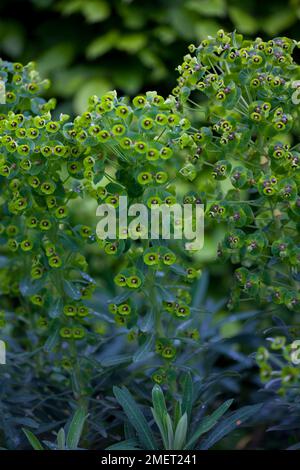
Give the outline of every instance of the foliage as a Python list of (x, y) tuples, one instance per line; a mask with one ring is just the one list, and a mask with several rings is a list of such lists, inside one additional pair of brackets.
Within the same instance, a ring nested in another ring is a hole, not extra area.
[[(114, 393), (124, 412), (129, 422), (125, 421), (126, 428), (126, 439), (109, 446), (106, 450), (132, 450), (145, 449), (154, 450), (158, 449), (173, 450), (209, 449), (221, 439), (242, 425), (261, 408), (261, 404), (247, 406), (230, 413), (225, 414), (232, 404), (233, 400), (228, 400), (220, 405), (211, 415), (203, 416), (203, 404), (199, 410), (194, 406), (195, 394), (191, 377), (186, 374), (184, 382), (181, 400), (175, 402), (175, 407), (173, 411), (173, 419), (168, 411), (164, 394), (160, 386), (155, 385), (152, 390), (152, 405), (151, 410), (157, 431), (153, 431), (151, 426), (130, 393), (126, 388), (114, 387)], [(82, 432), (85, 419), (85, 411), (78, 408), (74, 414), (66, 432), (64, 428), (60, 429), (57, 434), (55, 443), (47, 441), (40, 442), (32, 432), (26, 429), (23, 430), (32, 447), (36, 450), (44, 450), (43, 444), (52, 450), (68, 450), (77, 449)], [(193, 417), (202, 415), (200, 426)], [(201, 437), (201, 445), (199, 441)]]
[[(78, 408), (74, 414), (68, 428), (67, 433), (63, 427), (58, 431), (56, 441), (56, 446), (51, 442), (46, 442), (44, 443), (49, 449), (54, 450), (77, 450), (79, 442), (82, 432), (84, 424), (86, 418), (84, 409)], [(43, 446), (38, 439), (32, 432), (27, 429), (23, 429), (24, 432), (27, 438), (34, 450), (44, 450)]]
[(288, 32), (290, 36), (299, 39), (299, 4), (297, 0), (290, 0), (284, 4), (280, 0), (260, 2), (232, 0), (183, 0), (171, 1), (159, 0), (151, 1), (95, 0), (32, 0), (25, 2), (18, 0), (11, 1), (3, 0), (1, 4), (1, 54), (10, 60), (36, 60), (42, 73), (50, 78), (53, 83), (51, 93), (67, 103), (62, 112), (70, 112), (71, 103), (76, 112), (82, 112), (87, 98), (92, 94), (102, 94), (111, 89), (116, 88), (128, 94), (134, 94), (146, 87), (151, 90), (159, 85), (161, 94), (168, 92), (170, 84), (169, 71), (174, 69), (189, 42), (195, 40), (200, 41), (208, 35), (214, 35), (222, 27), (226, 27), (230, 30), (236, 29), (250, 36), (258, 34), (268, 37)]
[[(226, 222), (226, 235), (219, 247), (218, 256), (240, 266), (235, 272), (236, 284), (230, 303), (230, 307), (236, 306), (241, 295), (284, 306), (293, 311), (299, 311), (298, 273), (299, 259), (299, 238), (298, 231), (300, 198), (298, 194), (299, 180), (299, 144), (296, 139), (299, 118), (297, 97), (299, 82), (299, 66), (294, 63), (292, 53), (296, 43), (286, 38), (278, 38), (264, 43), (259, 37), (255, 42), (243, 41), (242, 36), (234, 33), (229, 35), (220, 30), (217, 37), (202, 41), (199, 47), (190, 46), (191, 54), (186, 55), (183, 64), (178, 68), (180, 75), (178, 86), (173, 91), (183, 106), (190, 101), (191, 91), (195, 97), (199, 93), (207, 98), (201, 103), (200, 110), (207, 110), (210, 124), (181, 136), (181, 146), (190, 150), (186, 168), (186, 178), (193, 179), (199, 174), (198, 187), (203, 188), (207, 204), (207, 214), (219, 223)], [(194, 107), (196, 117), (198, 108), (197, 103)]]
[[(297, 412), (297, 390), (288, 390), (286, 377), (298, 375), (300, 369), (274, 360), (279, 370), (270, 370), (269, 357), (260, 332), (271, 325), (270, 313), (276, 312), (282, 329), (286, 318), (296, 325), (299, 312), (299, 246), (297, 104), (299, 69), (292, 56), (296, 41), (278, 37), (266, 43), (259, 39), (246, 42), (240, 34), (220, 32), (190, 48), (179, 68), (178, 85), (166, 99), (156, 92), (147, 92), (131, 98), (120, 97), (115, 91), (90, 97), (87, 109), (73, 120), (66, 114), (55, 115), (55, 100), (42, 98), (49, 85), (48, 80), (41, 80), (32, 63), (26, 65), (1, 61), (0, 68), (6, 103), (1, 105), (0, 202), (0, 226), (1, 330), (14, 363), (3, 378), (0, 405), (1, 417), (5, 424), (2, 438), (4, 447), (24, 448), (25, 436), (33, 447), (57, 449), (119, 447), (180, 449), (194, 447), (208, 449), (226, 438), (233, 447), (241, 444), (228, 434), (242, 421), (253, 415), (253, 425), (265, 426), (273, 422), (278, 389), (282, 406), (275, 414), (279, 429), (294, 429), (294, 422), (286, 423), (283, 416), (291, 401)], [(212, 300), (207, 293), (209, 283), (205, 264), (196, 251), (185, 251), (185, 240), (142, 239), (141, 235), (147, 228), (137, 223), (127, 239), (122, 231), (104, 242), (96, 237), (96, 216), (80, 215), (80, 201), (86, 201), (94, 210), (102, 201), (118, 211), (122, 196), (128, 196), (128, 203), (143, 202), (149, 210), (178, 203), (203, 204), (211, 233), (222, 227), (218, 259), (238, 266), (228, 307), (233, 310), (230, 315), (224, 305), (228, 299)], [(260, 384), (252, 355), (258, 349), (258, 366), (282, 380), (269, 396), (269, 383), (258, 398), (256, 393)], [(24, 395), (28, 398), (27, 416), (22, 419), (22, 409), (16, 405)], [(151, 403), (152, 382), (153, 415), (146, 406), (144, 414), (136, 403)], [(228, 397), (237, 399), (237, 409), (222, 417), (231, 403)], [(280, 447), (288, 447), (291, 437), (288, 433)], [(292, 445), (298, 445), (298, 432), (292, 435)], [(54, 404), (59, 396), (62, 400), (59, 408)], [(207, 406), (212, 412), (204, 417)]]
[(261, 380), (278, 389), (278, 393), (284, 396), (284, 395), (288, 394), (288, 399), (297, 398), (299, 385), (298, 386), (299, 376), (299, 352), (297, 352), (297, 340), (289, 344), (286, 344), (286, 336), (277, 336), (273, 338), (269, 338), (271, 345), (270, 350), (265, 347), (261, 346), (258, 350), (256, 357), (257, 362), (260, 368)]
[[(211, 431), (210, 433), (202, 443), (199, 449), (208, 449), (258, 411), (261, 406), (260, 404), (252, 406), (246, 407), (228, 415), (219, 422), (231, 405), (233, 400), (228, 400), (219, 406), (211, 415), (203, 417), (200, 426), (193, 422), (192, 416), (197, 416), (197, 410), (193, 408), (194, 396), (192, 381), (190, 377), (186, 375), (183, 393), (181, 400), (176, 402), (173, 412), (173, 420), (168, 412), (164, 395), (162, 389), (156, 384), (152, 391), (152, 414), (159, 433), (162, 444), (158, 445), (153, 435), (149, 425), (126, 388), (122, 389), (115, 387), (114, 392), (136, 434), (136, 438), (131, 440), (126, 440), (110, 447), (110, 449), (125, 449), (148, 448), (154, 450), (158, 448), (168, 450), (190, 450), (199, 447), (199, 440), (202, 435)], [(190, 429), (193, 430), (191, 435), (188, 434)]]

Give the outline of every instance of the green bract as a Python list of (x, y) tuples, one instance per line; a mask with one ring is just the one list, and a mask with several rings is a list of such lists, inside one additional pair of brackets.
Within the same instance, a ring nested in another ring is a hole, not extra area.
[[(98, 240), (96, 232), (96, 218), (82, 216), (80, 210), (82, 199), (93, 207), (105, 203), (115, 208), (119, 222), (122, 196), (126, 196), (128, 205), (142, 202), (148, 212), (177, 204), (204, 205), (206, 230), (217, 234), (218, 242), (212, 237), (218, 259), (234, 264), (233, 287), (228, 306), (233, 309), (242, 300), (248, 303), (270, 304), (278, 314), (288, 316), (299, 311), (299, 218), (300, 210), (299, 183), (299, 109), (298, 100), (300, 69), (291, 56), (296, 43), (286, 38), (277, 38), (266, 43), (261, 40), (245, 41), (240, 34), (219, 32), (215, 38), (210, 37), (198, 46), (191, 46), (179, 68), (178, 85), (166, 99), (155, 92), (147, 92), (130, 99), (120, 96), (114, 91), (90, 98), (85, 112), (73, 120), (68, 116), (55, 114), (55, 100), (45, 101), (41, 96), (49, 83), (40, 79), (32, 64), (22, 67), (9, 63), (0, 61), (0, 74), (6, 90), (6, 103), (1, 105), (0, 126), (0, 268), (1, 294), (5, 308), (5, 325), (20, 312), (24, 320), (23, 328), (36, 328), (35, 348), (51, 354), (48, 361), (56, 360), (55, 378), (74, 382), (75, 399), (85, 405), (89, 389), (82, 385), (82, 373), (98, 368), (96, 377), (117, 360), (120, 364), (148, 362), (142, 373), (174, 391), (185, 365), (183, 357), (203, 348), (210, 334), (213, 340), (224, 340), (217, 328), (208, 334), (206, 330), (212, 311), (218, 307), (202, 304), (206, 281), (201, 269), (205, 258), (184, 249), (184, 240), (161, 240), (149, 234), (149, 228), (140, 223), (126, 228), (112, 238)], [(102, 346), (116, 338), (123, 337), (119, 349), (126, 343), (131, 354), (111, 359), (102, 355)], [(257, 357), (263, 380), (270, 379), (273, 373), (268, 350), (259, 350)], [(293, 383), (298, 368), (289, 363), (278, 372), (282, 381)], [(87, 262), (96, 259), (105, 274), (98, 284), (92, 278)], [(281, 351), (286, 347), (283, 339), (274, 339), (271, 349)], [(93, 362), (95, 351), (100, 357), (96, 367)], [(66, 369), (75, 374), (65, 379)], [(122, 237), (127, 229), (130, 238)], [(12, 321), (11, 332), (16, 328)]]
[[(220, 30), (215, 38), (211, 37), (197, 46), (190, 47), (191, 53), (184, 56), (184, 61), (178, 68), (179, 74), (178, 85), (173, 92), (187, 117), (191, 119), (194, 127), (181, 137), (187, 156), (187, 164), (181, 172), (186, 178), (195, 180), (195, 186), (207, 194), (207, 214), (218, 223), (222, 223), (227, 234), (219, 247), (218, 254), (220, 258), (230, 259), (233, 264), (245, 266), (247, 272), (243, 281), (236, 285), (229, 305), (232, 309), (240, 297), (257, 298), (264, 302), (273, 302), (277, 286), (285, 286), (294, 299), (292, 310), (299, 310), (298, 296), (299, 282), (299, 213), (295, 208), (300, 206), (299, 187), (299, 143), (296, 136), (299, 131), (299, 106), (297, 96), (299, 84), (300, 68), (294, 61), (292, 55), (297, 42), (283, 37), (264, 42), (259, 37), (254, 41), (244, 40), (241, 34), (233, 33), (227, 34)], [(279, 302), (291, 310), (291, 304), (287, 297), (282, 295)], [(282, 244), (281, 252), (277, 241), (282, 238), (289, 238), (289, 245)], [(200, 125), (205, 118), (205, 126)], [(193, 108), (192, 114), (188, 106)]]

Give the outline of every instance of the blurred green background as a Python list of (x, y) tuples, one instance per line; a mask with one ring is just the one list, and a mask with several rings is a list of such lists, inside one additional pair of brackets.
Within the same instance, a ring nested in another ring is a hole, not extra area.
[(222, 28), (229, 30), (236, 29), (250, 37), (259, 35), (264, 38), (280, 35), (288, 35), (299, 40), (300, 0), (267, 0), (261, 1), (245, 0), (86, 0), (0, 0), (0, 53), (2, 58), (20, 62), (36, 61), (42, 75), (51, 79), (52, 83), (50, 94), (58, 97), (59, 111), (80, 113), (85, 107), (87, 98), (92, 94), (100, 94), (110, 89), (117, 89), (124, 93), (132, 95), (144, 89), (156, 89), (162, 94), (168, 93), (175, 83), (176, 76), (173, 72), (186, 50), (189, 43), (198, 41)]

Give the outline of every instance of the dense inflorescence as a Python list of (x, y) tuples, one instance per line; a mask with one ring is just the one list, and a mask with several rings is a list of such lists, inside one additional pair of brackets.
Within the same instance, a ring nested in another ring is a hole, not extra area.
[[(178, 321), (190, 316), (190, 288), (192, 281), (198, 277), (198, 271), (188, 263), (190, 256), (184, 251), (182, 241), (142, 240), (143, 227), (138, 226), (128, 239), (100, 240), (95, 236), (96, 225), (74, 225), (70, 212), (70, 204), (83, 197), (118, 208), (120, 196), (126, 196), (129, 202), (143, 202), (148, 209), (164, 204), (169, 207), (186, 199), (191, 203), (197, 204), (197, 194), (176, 191), (176, 181), (181, 165), (181, 156), (178, 136), (189, 127), (189, 121), (176, 112), (176, 101), (174, 97), (166, 99), (152, 92), (134, 98), (131, 103), (112, 92), (100, 98), (91, 97), (88, 110), (71, 123), (68, 115), (60, 115), (57, 120), (52, 117), (55, 101), (46, 102), (39, 96), (48, 81), (41, 82), (33, 64), (24, 66), (2, 62), (2, 76), (6, 91), (6, 104), (2, 105), (1, 126), (1, 293), (7, 310), (25, 315), (26, 321), (39, 332), (42, 344), (47, 339), (47, 350), (61, 349), (63, 368), (73, 365), (65, 355), (67, 344), (75, 362), (76, 358), (74, 343), (83, 340), (91, 342), (98, 328), (89, 301), (95, 288), (95, 282), (87, 272), (87, 262), (82, 253), (84, 245), (96, 243), (105, 254), (122, 259), (123, 270), (114, 277), (116, 287), (125, 291), (110, 303), (109, 310), (114, 316), (116, 324), (125, 328), (129, 340), (137, 340), (141, 348), (154, 348), (168, 368), (181, 342), (168, 337), (164, 329), (164, 318), (169, 323), (170, 315)], [(194, 328), (182, 329), (181, 336), (197, 339), (198, 335)], [(165, 371), (153, 375), (160, 382)]]
[[(91, 96), (86, 112), (71, 121), (66, 114), (53, 118), (54, 100), (45, 101), (40, 95), (49, 83), (40, 79), (32, 64), (25, 66), (1, 62), (1, 78), (6, 90), (6, 103), (1, 105), (0, 194), (1, 291), (5, 309), (24, 314), (28, 323), (39, 331), (41, 342), (47, 341), (47, 349), (59, 348), (62, 355), (68, 350), (76, 361), (75, 343), (90, 345), (99, 329), (90, 301), (97, 284), (90, 276), (83, 248), (93, 244), (120, 267), (114, 278), (116, 295), (107, 306), (116, 324), (135, 345), (134, 362), (155, 351), (155, 367), (148, 365), (154, 380), (160, 383), (175, 375), (177, 354), (187, 345), (199, 346), (199, 305), (191, 303), (193, 283), (200, 275), (200, 266), (184, 247), (184, 240), (165, 240), (142, 237), (149, 228), (138, 225), (127, 237), (119, 236), (101, 241), (96, 237), (96, 225), (76, 224), (70, 212), (71, 206), (82, 198), (114, 207), (118, 213), (120, 197), (126, 195), (128, 203), (143, 203), (148, 210), (179, 203), (204, 204), (208, 227), (222, 226), (225, 236), (218, 249), (219, 258), (237, 265), (229, 307), (234, 308), (241, 300), (257, 300), (296, 312), (299, 308), (299, 194), (299, 146), (297, 142), (299, 70), (292, 57), (294, 42), (283, 37), (266, 43), (259, 39), (253, 42), (246, 41), (238, 34), (226, 34), (221, 30), (216, 37), (203, 41), (199, 47), (192, 45), (179, 70), (178, 85), (167, 99), (152, 91), (129, 100), (111, 92), (101, 97)], [(62, 356), (63, 367), (73, 363)]]
[(191, 117), (194, 128), (181, 137), (183, 145), (190, 153), (187, 159), (187, 176), (206, 192), (206, 214), (216, 222), (225, 225), (225, 236), (218, 249), (219, 260), (229, 260), (238, 267), (235, 272), (235, 285), (229, 305), (231, 309), (238, 304), (240, 298), (257, 299), (299, 312), (299, 263), (300, 259), (299, 230), (300, 199), (299, 194), (299, 143), (297, 139), (299, 128), (299, 87), (300, 67), (294, 62), (292, 54), (297, 43), (287, 38), (278, 38), (265, 42), (259, 38), (254, 41), (244, 40), (241, 35), (235, 33), (227, 34), (221, 29), (215, 38), (210, 37), (198, 46), (191, 45), (183, 63), (178, 67), (179, 74), (178, 85), (173, 91), (185, 114)]
[(260, 378), (263, 383), (269, 383), (273, 382), (277, 387), (279, 394), (283, 396), (287, 395), (288, 400), (297, 399), (299, 384), (300, 365), (299, 351), (300, 351), (298, 339), (293, 342), (288, 342), (287, 337), (283, 336), (276, 336), (273, 338), (269, 338), (270, 344), (270, 348), (260, 347), (256, 355), (256, 360), (260, 370)]
[(2, 85), (5, 89), (5, 104), (1, 104), (0, 194), (1, 198), (0, 209), (1, 220), (0, 227), (1, 262), (1, 292), (4, 308), (15, 313), (15, 322), (23, 321), (39, 332), (43, 343), (49, 336), (54, 345), (59, 337), (80, 340), (85, 336), (90, 316), (89, 308), (85, 305), (85, 299), (89, 298), (94, 288), (94, 282), (86, 273), (86, 261), (81, 253), (83, 245), (89, 241), (90, 228), (85, 226), (72, 226), (69, 217), (68, 203), (83, 194), (85, 181), (83, 177), (81, 182), (69, 181), (73, 174), (73, 160), (80, 157), (83, 161), (86, 149), (77, 143), (71, 145), (64, 135), (63, 129), (70, 116), (62, 114), (56, 119), (51, 115), (55, 107), (55, 100), (44, 101), (40, 96), (48, 84), (48, 80), (41, 80), (32, 63), (24, 67), (19, 63), (0, 62)]
[[(163, 205), (170, 208), (177, 203), (188, 202), (193, 205), (199, 203), (196, 192), (187, 193), (177, 188), (178, 178), (183, 179), (180, 171), (182, 164), (182, 158), (180, 146), (180, 136), (190, 125), (189, 121), (177, 112), (175, 98), (171, 96), (166, 100), (155, 92), (149, 92), (144, 95), (137, 96), (131, 101), (118, 97), (114, 91), (100, 98), (91, 97), (88, 109), (82, 116), (76, 118), (74, 122), (67, 130), (70, 142), (82, 141), (92, 156), (92, 163), (86, 176), (87, 180), (86, 188), (90, 196), (96, 200), (98, 204), (108, 204), (116, 208), (118, 216), (120, 196), (126, 196), (128, 206), (134, 203), (141, 203), (149, 210), (157, 210)], [(122, 259), (122, 269), (114, 278), (114, 282), (121, 292), (109, 305), (109, 309), (118, 325), (127, 328), (129, 340), (137, 340), (140, 348), (150, 350), (155, 345), (155, 350), (169, 369), (170, 361), (176, 358), (176, 349), (181, 345), (166, 335), (165, 322), (169, 323), (170, 316), (178, 320), (185, 320), (191, 315), (189, 286), (199, 275), (199, 271), (187, 264), (191, 255), (184, 251), (184, 241), (155, 239), (151, 238), (151, 224), (146, 227), (138, 224), (133, 227), (125, 228), (124, 239), (120, 234), (114, 239), (98, 240), (99, 245), (107, 255)], [(198, 337), (193, 328), (183, 330), (183, 334)], [(158, 374), (154, 373), (155, 380), (161, 381), (164, 374), (161, 369)], [(171, 217), (171, 223), (176, 223)]]

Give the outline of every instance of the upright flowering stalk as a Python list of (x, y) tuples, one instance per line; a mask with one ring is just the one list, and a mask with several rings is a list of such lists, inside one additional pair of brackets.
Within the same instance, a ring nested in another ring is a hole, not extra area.
[[(155, 92), (149, 92), (144, 95), (137, 96), (131, 101), (118, 97), (114, 91), (100, 98), (92, 96), (87, 112), (75, 119), (74, 124), (65, 126), (64, 133), (71, 146), (80, 140), (88, 156), (83, 163), (89, 158), (89, 168), (85, 170), (86, 186), (89, 195), (97, 200), (98, 204), (108, 204), (118, 209), (121, 196), (127, 197), (128, 207), (133, 203), (142, 203), (150, 213), (150, 209), (157, 210), (163, 205), (171, 209), (174, 204), (186, 202), (193, 204), (201, 202), (197, 193), (186, 194), (184, 188), (178, 188), (178, 180), (184, 180), (179, 170), (182, 166), (182, 153), (180, 147), (180, 135), (190, 128), (190, 122), (176, 111), (176, 98), (170, 96), (167, 100)], [(184, 345), (176, 337), (175, 329), (170, 329), (170, 322), (173, 317), (178, 322), (186, 319), (191, 315), (189, 285), (199, 274), (193, 267), (184, 268), (184, 263), (191, 258), (191, 254), (185, 252), (182, 240), (167, 240), (151, 237), (151, 227), (138, 224), (134, 229), (129, 229), (128, 238), (118, 235), (114, 238), (98, 241), (105, 254), (121, 259), (122, 270), (115, 275), (114, 281), (121, 293), (109, 304), (109, 310), (114, 316), (115, 320), (128, 334), (128, 339), (137, 341), (139, 347), (134, 356), (134, 360), (140, 359), (153, 350), (154, 345), (162, 366), (159, 373), (154, 373), (155, 380), (162, 381), (169, 372), (173, 375), (172, 362), (176, 355), (176, 349)], [(198, 336), (193, 328), (182, 328), (181, 335)], [(79, 165), (77, 156), (72, 164)], [(172, 232), (174, 228), (174, 220), (171, 216)], [(169, 334), (165, 328), (169, 324)]]
[[(76, 143), (71, 145), (63, 135), (62, 128), (70, 116), (62, 115), (57, 119), (53, 118), (51, 112), (55, 107), (55, 100), (44, 101), (40, 96), (48, 85), (48, 81), (40, 79), (32, 63), (24, 67), (18, 63), (0, 62), (1, 81), (5, 86), (5, 103), (0, 105), (0, 245), (1, 263), (0, 270), (2, 324), (8, 314), (11, 320), (12, 335), (14, 329), (22, 328), (25, 349), (44, 346), (47, 352), (56, 350), (59, 364), (68, 368), (77, 361), (76, 343), (83, 339), (92, 322), (90, 311), (85, 302), (94, 287), (94, 283), (86, 273), (86, 262), (80, 251), (90, 235), (89, 228), (85, 226), (72, 226), (67, 208), (69, 200), (79, 197), (82, 188), (67, 180), (75, 173), (72, 165), (73, 159), (84, 153), (85, 149)], [(37, 334), (33, 342), (28, 340), (34, 330)], [(68, 340), (67, 349), (63, 343)]]
[(206, 215), (225, 227), (225, 236), (218, 249), (219, 259), (229, 260), (237, 266), (235, 273), (235, 284), (229, 306), (233, 307), (241, 299), (258, 299), (294, 311), (299, 311), (299, 263), (300, 259), (299, 230), (300, 199), (299, 194), (299, 144), (297, 137), (299, 130), (299, 85), (300, 67), (293, 60), (293, 50), (299, 44), (287, 38), (278, 38), (265, 42), (259, 38), (254, 41), (244, 40), (241, 35), (234, 33), (226, 34), (222, 29), (215, 37), (202, 41), (199, 46), (191, 45), (183, 63), (178, 68), (179, 74), (178, 85), (173, 92), (186, 115), (193, 119), (193, 127), (182, 138), (182, 146), (187, 152), (186, 173), (195, 179), (195, 185), (206, 193)]

